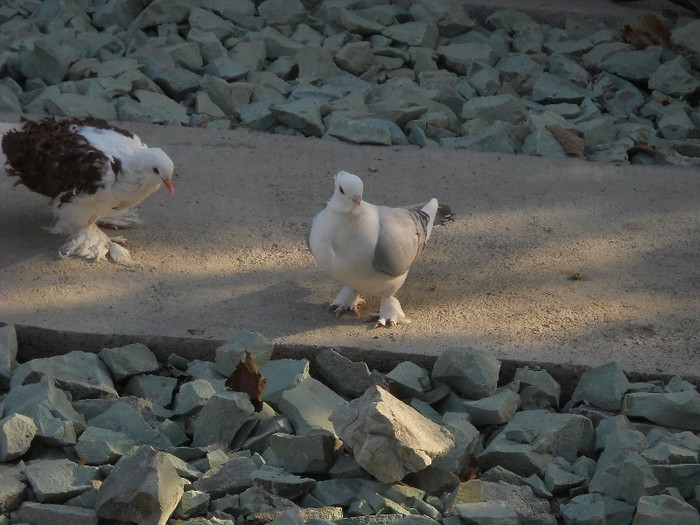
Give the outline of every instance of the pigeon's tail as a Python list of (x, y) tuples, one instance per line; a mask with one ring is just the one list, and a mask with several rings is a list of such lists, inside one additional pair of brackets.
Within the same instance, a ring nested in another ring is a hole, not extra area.
[(425, 238), (426, 242), (429, 239), (439, 206), (437, 199), (433, 198), (419, 210), (420, 215), (422, 215), (422, 219), (423, 225), (425, 229)]

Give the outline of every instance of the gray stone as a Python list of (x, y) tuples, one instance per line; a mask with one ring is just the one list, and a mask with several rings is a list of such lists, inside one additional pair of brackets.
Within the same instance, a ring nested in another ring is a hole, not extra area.
[(384, 30), (384, 25), (368, 19), (349, 9), (341, 8), (340, 11), (340, 24), (349, 32), (364, 35), (368, 35), (380, 33)]
[(70, 44), (62, 41), (59, 37), (48, 35), (35, 40), (31, 46), (19, 52), (17, 58), (22, 75), (31, 79), (39, 78), (47, 84), (57, 84), (64, 79), (71, 64), (75, 62), (81, 58), (81, 52)]
[(529, 386), (537, 390), (553, 408), (559, 407), (559, 401), (561, 393), (561, 388), (559, 384), (546, 370), (527, 366), (517, 368), (513, 379), (521, 384), (521, 399), (523, 388)]
[(265, 0), (258, 5), (258, 11), (265, 24), (280, 26), (288, 25), (294, 26), (304, 21), (307, 16), (307, 11), (303, 4), (298, 0)]
[(465, 74), (469, 72), (473, 62), (481, 62), (493, 66), (498, 62), (499, 57), (495, 50), (489, 44), (474, 42), (475, 43), (454, 44), (438, 46), (435, 52), (443, 58), (449, 68), (460, 74)]
[(194, 28), (190, 28), (187, 35), (187, 41), (196, 44), (204, 62), (207, 63), (212, 61), (227, 54), (226, 49), (218, 38), (214, 34)]
[(338, 393), (346, 395), (353, 398), (361, 396), (369, 387), (383, 380), (381, 374), (370, 371), (366, 363), (353, 361), (347, 358), (330, 348), (326, 348), (318, 351), (315, 355), (315, 361), (319, 368), (319, 373)]
[(593, 451), (593, 426), (589, 419), (578, 415), (553, 413), (541, 410), (531, 410), (516, 413), (514, 417), (477, 457), (482, 468), (488, 468), (500, 464), (508, 465), (509, 469), (522, 476), (527, 476), (540, 471), (555, 457), (559, 456), (572, 463), (580, 453)]
[(478, 94), (483, 97), (495, 95), (501, 87), (500, 72), (493, 67), (483, 64), (475, 64), (471, 69), (468, 75), (468, 81)]
[(295, 387), (310, 377), (310, 372), (309, 361), (306, 359), (295, 360), (287, 359), (275, 359), (267, 362), (260, 367), (260, 372), (267, 381), (263, 395), (263, 400), (274, 407), (278, 406), (282, 398), (282, 394), (284, 391)]
[(629, 417), (642, 417), (657, 424), (697, 431), (700, 430), (700, 395), (696, 390), (670, 393), (635, 393), (624, 395), (622, 406), (622, 413)]
[(522, 146), (521, 153), (525, 155), (550, 157), (555, 158), (565, 158), (567, 155), (561, 143), (553, 136), (551, 132), (543, 128), (536, 128), (531, 134), (527, 136)]
[(264, 490), (266, 493), (288, 499), (295, 500), (310, 490), (315, 485), (316, 480), (312, 478), (303, 478), (289, 473), (282, 469), (268, 466), (263, 466), (261, 469), (252, 473), (251, 478), (253, 482), (253, 486)]
[[(595, 525), (599, 524), (616, 525), (625, 525), (631, 523), (635, 511), (635, 507), (622, 501), (606, 497), (599, 494), (584, 494), (573, 497), (569, 504), (560, 506), (566, 525)], [(600, 512), (603, 511), (602, 521), (600, 521)]]
[(234, 81), (242, 79), (246, 77), (250, 70), (249, 66), (232, 59), (227, 56), (221, 56), (211, 61), (204, 67), (203, 72), (208, 75), (226, 80), (227, 81)]
[(146, 525), (164, 525), (176, 507), (183, 493), (184, 480), (179, 477), (167, 454), (158, 451), (148, 446), (140, 446), (129, 455), (121, 458), (104, 481), (98, 492), (95, 509), (99, 518), (121, 521), (128, 521)]
[(490, 354), (471, 348), (450, 348), (436, 359), (432, 372), (432, 379), (446, 384), (458, 393), (463, 395), (470, 399), (477, 399), (495, 394), (500, 368), (500, 362)]
[(99, 358), (103, 361), (117, 382), (138, 374), (154, 372), (159, 369), (159, 364), (154, 354), (144, 345), (140, 343), (134, 343), (122, 347), (110, 348), (105, 348), (98, 353)]
[(143, 28), (154, 27), (159, 25), (171, 23), (182, 23), (187, 21), (192, 3), (186, 0), (176, 0), (172, 1), (166, 0), (154, 0), (144, 9), (139, 14), (133, 22), (134, 27)]
[(399, 481), (409, 473), (419, 471), (430, 465), (432, 459), (448, 453), (454, 445), (452, 434), (445, 428), (433, 423), (408, 406), (404, 404), (383, 389), (375, 386), (369, 389), (362, 397), (342, 405), (331, 414), (330, 419), (339, 436), (352, 451), (357, 462), (380, 481), (389, 482)]
[(205, 75), (201, 87), (209, 96), (213, 104), (228, 116), (234, 115), (238, 107), (249, 104), (254, 88), (252, 84), (245, 82), (240, 82), (230, 83), (222, 79), (209, 75)]
[(586, 88), (590, 80), (590, 75), (586, 69), (573, 60), (563, 55), (555, 54), (549, 57), (549, 72), (554, 75), (564, 78), (566, 78), (582, 88)]
[(518, 33), (531, 28), (542, 30), (541, 26), (526, 13), (512, 9), (503, 9), (491, 13), (486, 19), (485, 23), (486, 27), (495, 30), (502, 29), (508, 32), (509, 34)]
[(126, 0), (122, 2), (108, 2), (95, 7), (92, 17), (93, 24), (98, 28), (103, 29), (113, 26), (123, 29), (127, 29), (144, 7), (139, 0)]
[(642, 496), (658, 494), (660, 490), (660, 485), (658, 480), (654, 474), (651, 467), (642, 456), (636, 453), (629, 453), (623, 456), (619, 469), (620, 489), (619, 498), (634, 505)]
[(173, 512), (173, 516), (183, 519), (188, 519), (197, 516), (201, 516), (206, 514), (209, 506), (210, 498), (209, 494), (203, 492), (192, 490), (185, 490), (177, 506)]
[(366, 41), (360, 41), (358, 42), (350, 42), (344, 45), (335, 55), (335, 61), (338, 66), (345, 71), (356, 76), (360, 76), (378, 65), (378, 60), (372, 51), (372, 47), (370, 43)]
[(57, 387), (54, 379), (46, 375), (40, 382), (26, 385), (14, 386), (3, 399), (4, 412), (8, 414), (16, 413), (24, 415), (32, 419), (37, 428), (36, 436), (46, 444), (62, 446), (76, 444), (76, 428), (81, 431), (85, 422), (85, 418), (74, 409), (66, 393)]
[(17, 413), (9, 413), (6, 417), (0, 420), (0, 462), (5, 462), (13, 460), (25, 454), (29, 449), (37, 431), (37, 427), (31, 418), (25, 415)]
[(661, 441), (657, 443), (640, 453), (650, 464), (675, 464), (696, 463), (700, 462), (700, 452), (686, 447), (675, 444)]
[(652, 465), (651, 470), (652, 474), (658, 481), (660, 486), (666, 488), (670, 487), (678, 490), (678, 492), (683, 498), (690, 499), (693, 495), (696, 487), (700, 485), (700, 464), (696, 463), (691, 463), (687, 464), (667, 465)]
[(253, 473), (259, 470), (259, 465), (250, 458), (244, 457), (233, 457), (228, 461), (217, 467), (207, 471), (204, 475), (193, 483), (187, 488), (207, 493), (214, 498), (220, 497), (226, 494), (237, 494), (251, 487), (253, 482), (252, 477)]
[(9, 388), (11, 376), (17, 364), (17, 351), (18, 351), (16, 330), (13, 325), (0, 326), (0, 390), (5, 390)]
[(21, 113), (22, 109), (22, 105), (20, 100), (16, 93), (15, 93), (8, 87), (4, 85), (0, 85), (0, 111), (7, 112)]
[(238, 364), (245, 359), (245, 353), (248, 352), (252, 355), (256, 362), (258, 367), (264, 366), (270, 359), (273, 349), (273, 343), (261, 334), (245, 330), (239, 330), (235, 335), (224, 344), (218, 347), (215, 351), (215, 358), (216, 370), (221, 374), (226, 377), (230, 376), (235, 370)]
[(50, 95), (45, 99), (44, 104), (47, 111), (52, 114), (68, 117), (92, 117), (107, 120), (115, 120), (117, 117), (117, 113), (113, 105), (106, 101), (79, 94), (65, 93)]
[(409, 361), (403, 361), (397, 365), (389, 372), (386, 375), (387, 380), (392, 381), (398, 394), (405, 397), (418, 397), (431, 389), (432, 387), (430, 376), (427, 370)]
[(261, 32), (262, 39), (265, 43), (266, 51), (268, 59), (275, 59), (284, 56), (294, 56), (298, 51), (302, 50), (305, 46), (285, 36), (271, 26), (266, 26)]
[(379, 121), (385, 119), (359, 119), (348, 117), (335, 113), (324, 119), (327, 135), (350, 143), (361, 144), (390, 145), (393, 143), (392, 134), (388, 126), (384, 123)]
[(76, 506), (47, 503), (39, 503), (31, 501), (24, 501), (13, 514), (13, 523), (39, 524), (68, 525), (98, 525), (99, 521), (97, 514), (93, 509), (76, 507)]
[[(671, 33), (671, 42), (681, 50), (700, 57), (700, 43), (697, 38), (698, 32), (700, 29), (700, 20), (695, 19), (674, 28)], [(694, 66), (697, 67), (697, 62)]]
[(659, 91), (668, 95), (683, 97), (691, 94), (700, 88), (700, 80), (697, 75), (693, 75), (691, 65), (684, 57), (679, 55), (679, 56), (660, 65), (650, 77), (648, 83), (648, 87), (653, 90)]
[(514, 123), (524, 121), (527, 117), (527, 111), (520, 98), (510, 94), (485, 96), (474, 98), (465, 102), (462, 108), (462, 118), (465, 119), (479, 118), (490, 121), (497, 120)]
[(321, 116), (322, 104), (311, 98), (306, 98), (272, 105), (270, 108), (272, 115), (279, 121), (295, 129), (297, 129), (307, 136), (312, 136), (321, 137), (325, 131), (325, 127)]
[(316, 506), (337, 506), (348, 507), (357, 499), (359, 494), (363, 494), (376, 492), (380, 492), (380, 483), (372, 480), (356, 478), (343, 478), (339, 479), (318, 480), (310, 492), (310, 493), (320, 504)]
[(511, 420), (519, 407), (520, 398), (518, 394), (509, 389), (502, 389), (501, 391), (491, 396), (486, 397), (473, 401), (465, 401), (464, 404), (466, 411), (474, 425), (479, 426), (504, 424)]
[(620, 469), (627, 456), (631, 454), (637, 454), (646, 447), (647, 443), (643, 434), (634, 430), (622, 428), (614, 428), (612, 433), (605, 439), (605, 447), (599, 459), (595, 473), (589, 484), (589, 491), (603, 494), (611, 498), (620, 499), (623, 481), (620, 477)]
[(195, 106), (195, 114), (204, 115), (214, 118), (222, 118), (226, 117), (226, 113), (213, 102), (209, 94), (205, 91), (199, 91), (196, 93)]
[(697, 128), (689, 116), (685, 108), (677, 103), (664, 110), (661, 119), (656, 123), (661, 134), (665, 139), (674, 140), (683, 140), (689, 137), (692, 133), (697, 131)]
[(334, 426), (329, 418), (336, 409), (346, 404), (346, 401), (322, 383), (313, 378), (309, 377), (294, 387), (282, 392), (278, 409), (288, 417), (298, 435), (303, 435), (318, 430), (325, 430), (335, 435)]
[(305, 45), (294, 55), (299, 67), (299, 79), (304, 79), (310, 82), (314, 80), (326, 80), (344, 73), (334, 62), (332, 54), (326, 49), (320, 47), (309, 45)]
[(599, 145), (611, 143), (616, 139), (617, 133), (617, 129), (614, 118), (607, 116), (599, 117), (578, 123), (575, 128), (583, 137), (586, 149), (591, 149)]
[(544, 468), (544, 482), (547, 488), (552, 494), (557, 495), (565, 494), (570, 490), (574, 488), (585, 484), (586, 478), (578, 475), (560, 466), (556, 461), (549, 464)]
[[(27, 485), (14, 477), (0, 473), (0, 513), (7, 513), (14, 510), (25, 501), (27, 493)], [(2, 525), (9, 525), (9, 520), (7, 523)], [(1, 517), (0, 519), (0, 523), (3, 523)]]
[(467, 414), (454, 412), (445, 412), (442, 417), (442, 425), (451, 432), (455, 442), (455, 446), (445, 455), (435, 458), (432, 464), (437, 468), (459, 475), (467, 468), (470, 459), (476, 448), (480, 433), (471, 423)]
[(168, 449), (172, 446), (172, 442), (148, 423), (141, 412), (129, 404), (125, 401), (120, 399), (110, 407), (88, 421), (89, 425), (111, 430), (115, 432), (119, 432), (124, 434), (137, 443), (142, 444), (151, 445), (156, 448), (162, 450)]
[(41, 503), (63, 503), (68, 499), (93, 488), (93, 481), (98, 478), (97, 467), (83, 466), (67, 459), (46, 460), (35, 460), (27, 463), (24, 470), (28, 482), (34, 492), (37, 501)]
[(232, 36), (237, 35), (242, 32), (239, 28), (235, 26), (232, 22), (221, 17), (211, 11), (197, 7), (192, 7), (188, 16), (189, 27), (213, 34), (218, 40), (223, 41)]
[[(192, 424), (193, 435), (192, 440), (192, 446), (201, 446), (205, 447), (214, 444), (218, 444), (228, 447), (238, 432), (251, 418), (255, 412), (254, 408), (249, 399), (248, 395), (240, 392), (216, 393), (208, 399), (196, 416)], [(225, 418), (220, 417), (223, 413), (227, 414)]]
[(326, 432), (317, 432), (312, 434), (299, 436), (277, 433), (270, 436), (269, 444), (270, 448), (281, 465), (286, 471), (297, 474), (326, 473), (339, 457), (341, 443), (335, 436)]
[(199, 411), (209, 398), (215, 394), (215, 390), (210, 381), (203, 379), (197, 379), (184, 383), (179, 389), (176, 398), (173, 413), (177, 415), (191, 415)]
[(542, 73), (533, 86), (532, 95), (532, 99), (537, 102), (546, 103), (569, 102), (578, 103), (582, 102), (588, 95), (588, 91), (569, 80), (550, 73)]
[(79, 437), (75, 446), (75, 450), (78, 457), (88, 465), (99, 465), (116, 463), (118, 459), (127, 454), (138, 444), (126, 434), (103, 428), (92, 426), (88, 426), (85, 430)]
[(438, 28), (434, 23), (423, 21), (413, 21), (400, 24), (396, 24), (386, 27), (382, 32), (383, 35), (397, 42), (411, 46), (435, 48), (438, 36)]
[(133, 92), (135, 99), (124, 97), (117, 100), (115, 104), (120, 120), (132, 120), (141, 122), (167, 124), (172, 125), (184, 124), (189, 122), (189, 117), (186, 108), (169, 98), (161, 94), (142, 89), (138, 89)]
[(201, 82), (201, 76), (195, 73), (177, 65), (171, 55), (165, 50), (154, 47), (145, 47), (135, 52), (133, 56), (138, 62), (144, 74), (154, 81), (167, 95), (177, 99), (189, 92), (195, 91), (199, 86)]
[(603, 72), (595, 78), (593, 87), (596, 92), (605, 94), (602, 99), (606, 110), (616, 116), (627, 118), (633, 112), (642, 106), (646, 100), (646, 95), (630, 82), (622, 78), (609, 73)]
[(177, 384), (177, 379), (173, 377), (147, 374), (140, 374), (129, 379), (124, 387), (123, 394), (146, 399), (163, 407), (168, 406), (172, 400), (174, 390)]
[(617, 362), (612, 362), (587, 371), (582, 375), (576, 388), (572, 396), (571, 401), (573, 404), (582, 402), (594, 405), (607, 410), (615, 411), (620, 409), (622, 399), (629, 387), (629, 381)]
[(700, 515), (696, 509), (684, 501), (665, 495), (656, 495), (654, 496), (644, 496), (638, 501), (636, 512), (632, 521), (632, 525), (656, 525), (660, 523), (679, 525), (697, 525), (700, 521)]
[(624, 51), (620, 51), (611, 55), (602, 61), (599, 65), (600, 68), (611, 73), (633, 81), (639, 81), (648, 80), (660, 65), (661, 47), (653, 46), (642, 50)]
[(478, 523), (481, 525), (518, 525), (520, 521), (519, 517), (514, 508), (503, 502), (494, 501), (488, 502), (478, 502), (466, 504), (460, 504), (455, 507), (456, 512), (460, 519), (467, 523)]

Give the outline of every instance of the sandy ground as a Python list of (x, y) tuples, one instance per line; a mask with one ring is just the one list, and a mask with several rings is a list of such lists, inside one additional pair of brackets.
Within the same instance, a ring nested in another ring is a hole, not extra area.
[[(158, 335), (199, 339), (227, 339), (239, 328), (258, 331), (281, 345), (327, 346), (438, 356), (446, 347), (468, 345), (486, 349), (502, 359), (592, 366), (615, 360), (629, 371), (700, 376), (700, 176), (697, 168), (620, 166), (565, 159), (559, 160), (430, 148), (357, 146), (339, 142), (259, 134), (240, 130), (222, 131), (129, 124), (149, 144), (162, 147), (176, 162), (175, 198), (161, 190), (142, 204), (143, 227), (125, 232), (135, 262), (128, 266), (57, 257), (63, 239), (44, 231), (51, 218), (46, 199), (0, 176), (0, 321), (63, 330), (103, 334)], [(366, 201), (392, 205), (415, 204), (433, 196), (453, 207), (457, 221), (436, 230), (398, 295), (413, 324), (373, 331), (354, 318), (337, 319), (325, 309), (340, 286), (316, 268), (304, 242), (308, 221), (325, 204), (333, 189), (333, 174), (342, 168), (364, 177)], [(15, 122), (17, 115), (5, 115), (2, 121)]]

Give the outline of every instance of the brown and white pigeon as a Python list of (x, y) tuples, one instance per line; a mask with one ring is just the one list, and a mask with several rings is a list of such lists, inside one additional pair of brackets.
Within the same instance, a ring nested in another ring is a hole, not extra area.
[(107, 253), (114, 262), (128, 262), (132, 256), (121, 244), (126, 240), (122, 237), (109, 237), (99, 226), (114, 228), (128, 227), (141, 223), (134, 208), (163, 184), (172, 196), (174, 163), (160, 148), (148, 148), (137, 135), (94, 118), (56, 120), (52, 116), (36, 121), (22, 119), (21, 126), (6, 133), (2, 139), (2, 150), (6, 158), (7, 175), (19, 177), (17, 184), (23, 184), (31, 190), (50, 198), (55, 220), (49, 231), (53, 233), (69, 235), (71, 239), (60, 247), (59, 254), (63, 258), (72, 255), (98, 260), (104, 259)]
[(395, 208), (374, 205), (362, 200), (364, 182), (357, 176), (342, 170), (335, 176), (335, 190), (326, 207), (313, 218), (308, 233), (308, 247), (319, 266), (344, 285), (329, 307), (339, 316), (349, 312), (357, 314), (359, 307), (364, 301), (359, 294), (375, 295), (381, 298), (379, 312), (367, 316), (368, 321), (376, 322), (376, 326), (393, 326), (399, 323), (410, 323), (394, 294), (403, 286), (411, 266), (422, 251), (431, 234), (433, 225), (453, 220), (450, 209), (433, 198), (424, 205), (416, 208)]

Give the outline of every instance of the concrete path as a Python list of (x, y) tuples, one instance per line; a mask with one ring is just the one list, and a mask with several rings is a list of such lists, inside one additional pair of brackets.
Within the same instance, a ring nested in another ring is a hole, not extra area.
[[(239, 130), (219, 131), (129, 124), (129, 128), (170, 154), (176, 165), (175, 198), (160, 190), (140, 207), (144, 225), (126, 233), (135, 262), (129, 266), (57, 258), (57, 250), (64, 240), (43, 230), (52, 218), (46, 200), (0, 175), (0, 322), (98, 334), (132, 334), (183, 337), (200, 340), (227, 339), (238, 328), (258, 331), (281, 345), (328, 346), (436, 356), (451, 345), (484, 347), (500, 358), (537, 363), (596, 365), (615, 359), (628, 371), (700, 376), (700, 176), (697, 168), (617, 166), (566, 159), (559, 160), (430, 148), (357, 146), (339, 142), (268, 135)], [(373, 331), (356, 319), (336, 319), (325, 307), (340, 286), (316, 268), (304, 242), (307, 223), (332, 194), (334, 174), (343, 168), (364, 177), (366, 201), (391, 205), (413, 204), (434, 196), (452, 206), (457, 222), (437, 229), (398, 295), (413, 324)], [(17, 122), (17, 115), (3, 115), (0, 121)]]

